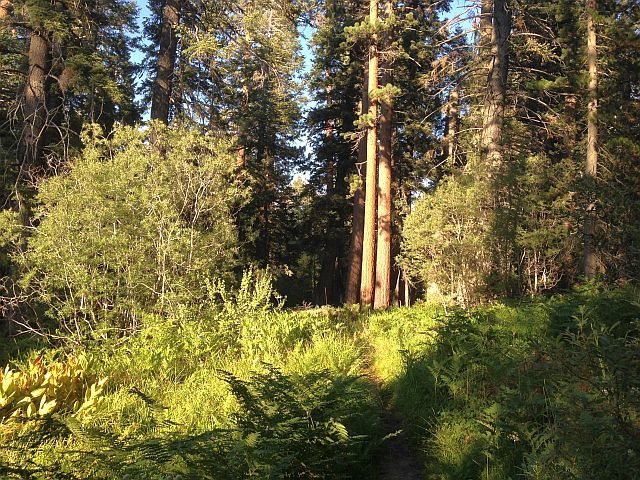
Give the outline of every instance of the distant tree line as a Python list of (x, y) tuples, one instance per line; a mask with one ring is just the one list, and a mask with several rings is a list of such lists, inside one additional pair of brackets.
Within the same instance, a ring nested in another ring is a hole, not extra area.
[[(109, 221), (116, 237), (126, 208), (103, 199), (96, 189), (107, 177), (125, 184), (102, 183), (121, 195), (150, 189), (145, 169), (134, 179), (138, 158), (122, 159), (128, 149), (170, 169), (177, 169), (173, 179), (158, 177), (156, 199), (135, 198), (150, 216), (164, 210), (171, 222), (156, 221), (156, 234), (215, 235), (230, 256), (221, 264), (215, 254), (204, 270), (186, 268), (176, 256), (171, 278), (190, 273), (236, 277), (243, 264), (271, 268), (290, 303), (353, 304), (378, 308), (409, 302), (424, 291), (467, 304), (500, 296), (538, 294), (596, 278), (609, 283), (635, 281), (638, 275), (640, 128), (640, 6), (636, 1), (564, 0), (559, 2), (487, 0), (453, 8), (452, 2), (328, 0), (314, 2), (150, 0), (142, 33), (138, 31), (136, 3), (123, 0), (97, 0), (81, 3), (58, 0), (1, 0), (0, 5), (0, 151), (1, 161), (0, 271), (4, 317), (29, 316), (59, 294), (80, 308), (74, 289), (88, 293), (87, 261), (115, 281), (131, 265), (114, 268), (95, 259), (108, 242), (66, 249), (89, 254), (74, 287), (54, 247), (33, 255), (51, 222), (70, 228), (50, 230), (52, 244), (105, 234)], [(144, 281), (155, 300), (141, 300), (144, 305), (162, 305), (167, 292), (157, 285), (169, 272), (159, 258), (166, 238), (153, 240), (150, 231), (138, 239), (132, 230), (128, 238), (155, 243), (153, 282)], [(63, 210), (76, 219), (66, 224), (56, 217), (67, 194), (82, 183), (96, 205), (77, 200)], [(231, 193), (216, 208), (221, 218), (202, 221), (202, 202), (214, 190)], [(138, 125), (147, 110), (153, 122), (137, 136), (125, 127)], [(303, 70), (303, 32), (312, 52), (310, 70)], [(198, 170), (216, 159), (227, 159), (218, 173)], [(141, 65), (132, 60), (133, 51), (146, 53)], [(49, 291), (59, 273), (68, 282)], [(100, 216), (100, 202), (115, 210)], [(96, 209), (94, 229), (86, 214)], [(107, 299), (92, 303), (109, 311)], [(306, 136), (310, 148), (306, 154), (300, 140)], [(191, 244), (186, 250), (207, 256)], [(170, 192), (184, 192), (179, 203)]]

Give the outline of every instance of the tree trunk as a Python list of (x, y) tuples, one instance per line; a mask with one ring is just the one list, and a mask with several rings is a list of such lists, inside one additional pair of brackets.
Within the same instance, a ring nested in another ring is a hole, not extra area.
[(482, 156), (488, 168), (488, 175), (493, 176), (500, 170), (504, 162), (502, 143), (508, 64), (508, 48), (507, 41), (510, 31), (510, 15), (507, 9), (506, 0), (482, 0), (480, 26), (480, 46), (482, 50), (482, 56), (486, 55), (487, 61), (487, 76), (486, 91), (484, 101), (481, 147)]
[(273, 146), (275, 143), (275, 139), (272, 137), (265, 139), (267, 145), (259, 145), (256, 154), (256, 165), (260, 165), (263, 184), (255, 190), (260, 202), (258, 207), (259, 213), (257, 219), (257, 226), (258, 235), (256, 241), (256, 247), (255, 256), (260, 263), (264, 266), (268, 266), (272, 264), (273, 251), (273, 245), (272, 230), (273, 226), (272, 213), (274, 208), (275, 188), (276, 190), (274, 175), (274, 160)]
[[(369, 50), (368, 84), (369, 98), (369, 124), (367, 130), (367, 160), (365, 206), (362, 268), (360, 294), (360, 304), (364, 307), (373, 307), (374, 295), (374, 289), (376, 249), (377, 183), (377, 100), (370, 94), (378, 89), (378, 63), (377, 34), (373, 33)], [(378, 9), (378, 0), (370, 0), (370, 20), (371, 24), (377, 23)]]
[(29, 65), (24, 94), (24, 128), (21, 159), (28, 166), (43, 165), (41, 142), (47, 122), (47, 90), (46, 85), (50, 67), (50, 43), (44, 32), (36, 28), (30, 35), (28, 58)]
[[(593, 16), (597, 8), (597, 0), (586, 0), (587, 36), (587, 62), (589, 78), (588, 91), (587, 130), (587, 148), (585, 168), (585, 175), (594, 183), (596, 179), (598, 160), (598, 127), (597, 123), (598, 109), (598, 97), (597, 44), (596, 28)], [(584, 263), (583, 267), (585, 277), (591, 279), (596, 275), (599, 262), (597, 256), (594, 245), (595, 229), (595, 201), (590, 201), (585, 213), (584, 228)]]
[[(237, 145), (236, 168), (236, 173), (239, 177), (246, 169), (247, 163), (247, 150), (248, 136), (245, 128), (239, 124), (236, 125)], [(249, 88), (246, 84), (242, 86), (242, 98), (241, 107), (244, 112), (248, 110), (250, 92)], [(210, 128), (213, 128), (213, 122), (210, 122)], [(217, 121), (214, 127), (219, 128)], [(211, 110), (214, 110), (212, 106)]]
[(246, 167), (246, 147), (243, 139), (238, 140), (238, 145), (236, 153), (236, 169), (238, 174), (244, 171)]
[(169, 110), (172, 91), (173, 76), (175, 66), (177, 46), (176, 28), (179, 22), (182, 4), (182, 0), (166, 0), (162, 10), (162, 21), (159, 40), (159, 46), (156, 69), (156, 76), (152, 88), (151, 119), (158, 119), (167, 125), (169, 118)]
[(452, 162), (452, 165), (456, 165), (456, 158), (458, 139), (458, 134), (460, 121), (459, 102), (459, 94), (458, 87), (457, 85), (450, 90), (447, 108), (447, 124), (446, 129), (447, 157), (449, 162)]
[[(380, 146), (377, 203), (377, 236), (376, 259), (376, 276), (374, 308), (379, 309), (386, 309), (390, 306), (391, 296), (391, 254), (392, 232), (392, 117), (393, 111), (391, 98), (387, 98), (381, 104), (380, 133)], [(384, 65), (383, 81), (384, 85), (391, 83), (390, 64)], [(392, 0), (388, 0), (386, 8), (387, 19), (392, 15)], [(385, 47), (390, 43), (386, 40)]]
[[(360, 183), (354, 195), (352, 227), (350, 247), (348, 261), (348, 271), (345, 298), (345, 304), (356, 304), (359, 300), (362, 264), (365, 200), (365, 179), (360, 169), (365, 168), (367, 160), (367, 141), (364, 135), (358, 142), (357, 172), (360, 178)], [(362, 98), (360, 108), (361, 114), (367, 113), (369, 109), (368, 92), (368, 65), (365, 65), (363, 78), (362, 93)]]

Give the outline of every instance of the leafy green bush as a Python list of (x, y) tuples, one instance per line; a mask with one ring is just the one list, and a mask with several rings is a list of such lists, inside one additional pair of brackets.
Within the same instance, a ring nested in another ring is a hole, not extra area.
[(407, 217), (403, 230), (402, 251), (402, 263), (410, 274), (424, 283), (425, 290), (435, 290), (463, 304), (477, 301), (482, 297), (492, 265), (491, 241), (486, 235), (491, 227), (490, 211), (486, 206), (486, 192), (468, 174), (445, 179), (433, 192), (425, 194), (417, 203), (414, 209)]
[(483, 163), (473, 166), (474, 175), (464, 172), (451, 175), (441, 180), (433, 190), (423, 195), (407, 217), (403, 230), (402, 251), (401, 257), (405, 268), (412, 276), (423, 282), (426, 293), (437, 292), (463, 305), (472, 305), (484, 300), (520, 293), (536, 294), (573, 283), (578, 274), (576, 259), (580, 258), (580, 244), (574, 231), (582, 220), (577, 215), (575, 178), (579, 173), (566, 162), (553, 163), (545, 154), (511, 159), (508, 173), (492, 178), (483, 173)]
[(49, 179), (41, 185), (39, 194), (38, 221), (22, 263), (26, 271), (22, 284), (51, 309), (51, 313), (73, 331), (82, 330), (85, 321), (92, 326), (104, 319), (124, 327), (134, 326), (140, 312), (166, 311), (183, 302), (196, 302), (206, 296), (205, 280), (224, 277), (233, 268), (236, 239), (231, 210), (242, 198), (243, 190), (232, 180), (233, 160), (228, 142), (189, 130), (152, 124), (149, 130), (121, 126), (108, 138), (103, 137), (97, 127), (84, 133), (85, 148), (66, 174)]

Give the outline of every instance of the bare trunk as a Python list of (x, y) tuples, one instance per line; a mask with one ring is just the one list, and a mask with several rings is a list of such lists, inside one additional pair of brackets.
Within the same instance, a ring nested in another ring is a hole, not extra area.
[[(247, 135), (243, 128), (238, 125), (236, 128), (237, 130), (237, 143), (236, 172), (239, 177), (246, 169), (247, 163)], [(242, 107), (244, 110), (248, 110), (249, 98), (249, 89), (247, 85), (243, 85), (242, 90)]]
[(446, 137), (447, 149), (447, 159), (454, 164), (456, 164), (456, 160), (459, 126), (460, 122), (459, 111), (459, 95), (458, 88), (456, 85), (449, 93), (449, 98), (447, 108), (447, 133)]
[[(367, 130), (367, 161), (363, 249), (362, 268), (360, 294), (360, 304), (364, 307), (373, 307), (374, 293), (376, 237), (377, 187), (377, 100), (369, 94), (369, 111), (370, 123)], [(369, 50), (368, 92), (372, 92), (378, 89), (378, 62), (377, 35), (373, 33)], [(370, 22), (373, 24), (377, 22), (378, 10), (378, 0), (370, 0)]]
[(162, 12), (162, 22), (159, 41), (159, 46), (156, 70), (156, 76), (152, 88), (151, 119), (158, 119), (167, 125), (169, 118), (169, 110), (172, 91), (173, 76), (174, 72), (177, 48), (176, 27), (178, 27), (182, 4), (182, 0), (166, 0)]
[(43, 163), (41, 148), (41, 142), (47, 122), (47, 102), (46, 85), (50, 67), (50, 43), (44, 32), (37, 29), (31, 32), (28, 57), (29, 65), (24, 94), (24, 128), (21, 159), (29, 166), (39, 165)]
[(238, 173), (244, 171), (246, 167), (246, 148), (242, 140), (240, 140), (238, 148), (236, 154), (236, 168)]
[[(356, 304), (359, 300), (359, 293), (362, 263), (363, 236), (364, 226), (365, 196), (365, 186), (364, 179), (361, 177), (361, 183), (354, 195), (353, 214), (351, 240), (349, 255), (349, 262), (345, 301), (348, 304)], [(363, 149), (366, 156), (366, 149)]]
[(266, 266), (272, 265), (272, 249), (273, 245), (272, 232), (272, 214), (274, 206), (275, 189), (274, 172), (274, 155), (271, 145), (276, 141), (272, 139), (268, 146), (260, 145), (257, 150), (256, 157), (256, 164), (262, 167), (261, 171), (264, 182), (263, 186), (264, 190), (260, 193), (263, 195), (259, 209), (258, 222), (257, 226), (258, 232), (258, 237), (256, 241), (256, 258)]
[[(365, 203), (365, 180), (361, 170), (366, 166), (367, 156), (367, 144), (366, 137), (363, 136), (359, 141), (358, 146), (357, 172), (360, 178), (360, 183), (354, 195), (352, 226), (350, 248), (348, 262), (348, 272), (345, 299), (345, 303), (350, 304), (357, 304), (359, 299), (362, 263), (364, 223)], [(365, 65), (363, 78), (361, 108), (361, 114), (367, 113), (369, 108), (368, 95), (368, 65)]]
[[(377, 217), (376, 278), (374, 308), (379, 309), (389, 308), (391, 299), (391, 257), (392, 235), (392, 119), (393, 111), (391, 98), (387, 98), (381, 104), (380, 135), (380, 151), (378, 168)], [(390, 73), (391, 65), (384, 65), (383, 84), (391, 84), (391, 77)], [(390, 17), (392, 13), (392, 4), (390, 0), (386, 3), (386, 17)], [(388, 44), (387, 38), (384, 45)]]
[(510, 17), (505, 0), (482, 0), (480, 26), (480, 44), (483, 56), (487, 57), (487, 80), (484, 101), (481, 147), (482, 156), (488, 168), (489, 175), (491, 176), (500, 171), (504, 161), (502, 142), (508, 66), (508, 48), (507, 41), (510, 30)]
[[(587, 115), (587, 148), (585, 168), (585, 174), (593, 183), (596, 179), (598, 160), (598, 127), (597, 123), (598, 109), (598, 97), (597, 44), (596, 28), (593, 16), (597, 8), (597, 0), (586, 0), (587, 34), (587, 63), (589, 76), (588, 93), (589, 101)], [(595, 227), (595, 202), (591, 201), (587, 207), (584, 224), (584, 276), (589, 279), (596, 275), (599, 261), (594, 247)]]
[(410, 307), (411, 305), (411, 296), (410, 285), (405, 275), (404, 282), (404, 289), (405, 293), (404, 294), (404, 302), (405, 300), (404, 306), (406, 307)]
[(389, 307), (391, 294), (391, 211), (392, 207), (391, 188), (391, 152), (383, 145), (387, 135), (391, 135), (391, 120), (385, 116), (391, 116), (391, 111), (382, 114), (380, 135), (381, 139), (380, 151), (378, 201), (376, 261), (376, 280), (374, 309), (385, 309)]

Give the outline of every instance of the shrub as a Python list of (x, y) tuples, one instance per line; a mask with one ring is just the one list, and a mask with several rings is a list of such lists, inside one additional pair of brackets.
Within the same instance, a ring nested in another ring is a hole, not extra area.
[(232, 269), (236, 240), (231, 208), (243, 197), (243, 190), (232, 180), (233, 161), (227, 142), (189, 130), (152, 124), (151, 131), (122, 126), (105, 139), (96, 127), (84, 133), (85, 148), (81, 156), (74, 161), (67, 173), (47, 180), (41, 186), (39, 195), (38, 222), (22, 262), (25, 272), (23, 284), (51, 309), (51, 313), (73, 331), (82, 330), (83, 324), (95, 325), (101, 319), (125, 328), (135, 326), (138, 312), (163, 312), (182, 302), (196, 302), (207, 294), (204, 279), (225, 277)]
[(407, 217), (403, 231), (402, 252), (402, 263), (409, 273), (423, 282), (426, 289), (435, 289), (463, 304), (476, 301), (482, 297), (484, 287), (492, 266), (491, 246), (486, 237), (486, 233), (491, 226), (490, 210), (486, 208), (486, 194), (470, 177), (464, 176), (452, 177), (442, 182), (435, 191), (424, 195), (417, 203), (413, 211)]
[(640, 435), (639, 331), (640, 306), (635, 292), (621, 289), (613, 292), (602, 292), (592, 284), (578, 292), (515, 307), (503, 305), (474, 309), (470, 312), (454, 311), (435, 320), (429, 336), (423, 333), (428, 324), (407, 316), (382, 315), (370, 323), (370, 333), (376, 350), (386, 361), (376, 360), (374, 367), (384, 376), (392, 390), (394, 406), (412, 423), (411, 430), (423, 445), (430, 478), (502, 480), (519, 477), (534, 479), (635, 479), (640, 468), (638, 442)]

